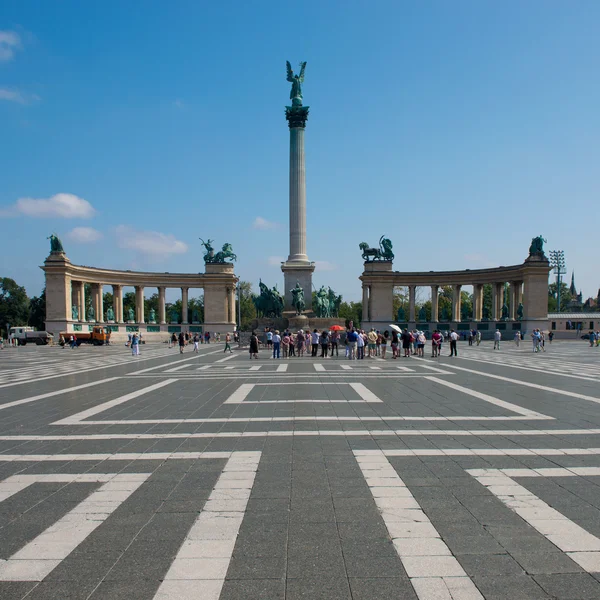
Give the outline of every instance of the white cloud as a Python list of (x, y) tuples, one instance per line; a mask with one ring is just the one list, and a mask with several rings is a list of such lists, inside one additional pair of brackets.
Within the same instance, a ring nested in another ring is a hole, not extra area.
[(253, 229), (264, 230), (269, 230), (276, 229), (279, 227), (279, 223), (271, 222), (264, 218), (259, 216), (254, 220), (253, 225)]
[(182, 254), (188, 252), (188, 246), (184, 242), (177, 239), (172, 235), (153, 231), (138, 231), (126, 225), (120, 225), (115, 230), (118, 240), (119, 247), (137, 251), (143, 254), (156, 257), (173, 254)]
[(14, 31), (0, 31), (0, 62), (10, 62), (14, 57), (15, 51), (21, 48), (21, 40), (19, 35)]
[(93, 243), (103, 238), (103, 234), (99, 231), (93, 228), (89, 227), (77, 227), (67, 233), (66, 237), (70, 240), (77, 243)]
[(328, 261), (315, 261), (315, 264), (316, 270), (323, 271), (334, 271), (338, 269), (337, 265)]
[(47, 198), (38, 199), (25, 197), (26, 198), (19, 198), (14, 205), (0, 211), (0, 216), (14, 216), (23, 215), (31, 217), (40, 218), (56, 217), (61, 218), (91, 218), (96, 212), (92, 205), (87, 201), (75, 195), (66, 193), (60, 193)]
[(280, 266), (281, 263), (284, 262), (284, 258), (279, 256), (272, 256), (268, 257), (267, 262), (270, 266)]
[(5, 88), (0, 88), (0, 100), (4, 100), (24, 105), (30, 104), (33, 102), (40, 100), (40, 97), (34, 94), (28, 94), (24, 93), (17, 89)]

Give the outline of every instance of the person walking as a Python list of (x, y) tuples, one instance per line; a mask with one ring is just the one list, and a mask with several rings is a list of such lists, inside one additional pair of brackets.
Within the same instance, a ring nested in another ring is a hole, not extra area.
[(551, 345), (554, 335), (554, 334), (551, 330), (548, 335), (549, 341)]
[(266, 334), (266, 341), (267, 349), (271, 349), (273, 342), (273, 332), (269, 329), (267, 329)]
[(329, 340), (329, 336), (328, 332), (326, 330), (322, 331), (320, 338), (321, 352), (320, 358), (327, 358), (328, 356)]
[(365, 353), (365, 337), (364, 332), (358, 330), (356, 339), (357, 341), (357, 349), (356, 347), (357, 355), (357, 359), (364, 359)]
[(289, 357), (290, 341), (289, 333), (286, 331), (283, 336), (281, 342), (281, 346), (283, 354), (283, 358), (286, 359)]
[(493, 349), (496, 350), (496, 349), (500, 349), (501, 333), (497, 328), (494, 334), (494, 344)]
[(295, 352), (296, 342), (295, 336), (290, 332), (288, 330), (289, 344), (289, 355), (290, 357), (295, 356)]
[(432, 336), (432, 357), (439, 357), (440, 353), (440, 349), (442, 336), (441, 335), (438, 330), (434, 330), (434, 332)]
[(349, 349), (348, 356), (350, 360), (356, 360), (356, 354), (358, 334), (355, 328), (351, 328), (353, 329), (348, 332), (346, 337)]
[(312, 345), (311, 357), (317, 357), (318, 352), (319, 338), (320, 337), (316, 328), (315, 328), (310, 337), (311, 337), (311, 347)]
[(276, 330), (272, 336), (272, 341), (273, 351), (272, 358), (275, 359), (279, 359), (280, 357), (281, 337), (279, 331), (280, 330)]
[(224, 351), (225, 353), (228, 349), (230, 353), (232, 353), (231, 344), (231, 336), (229, 332), (227, 332), (225, 338), (225, 346)]
[(255, 331), (253, 330), (250, 338), (249, 349), (250, 357), (249, 355), (250, 361), (253, 357), (258, 360), (259, 345), (259, 341)]
[(340, 356), (339, 355), (338, 349), (338, 345), (340, 337), (339, 331), (335, 330), (330, 333), (329, 339), (330, 337), (331, 349), (331, 357), (333, 357), (334, 351), (335, 350), (336, 357)]
[(382, 337), (381, 342), (380, 348), (381, 354), (381, 358), (384, 359), (386, 358), (386, 354), (388, 342), (390, 337), (389, 331), (385, 330)]
[(424, 359), (424, 349), (426, 341), (426, 337), (423, 331), (419, 331), (417, 337), (417, 356), (419, 357), (423, 357)]
[(480, 345), (482, 336), (481, 331), (478, 330), (476, 334), (476, 345), (478, 346)]
[(515, 344), (517, 347), (517, 349), (520, 345), (521, 336), (519, 331), (518, 330), (515, 334), (514, 338)]
[(395, 360), (398, 356), (398, 346), (399, 340), (398, 333), (394, 330), (392, 333), (391, 345), (392, 351), (392, 356)]
[(305, 344), (305, 335), (302, 329), (300, 330), (299, 330), (296, 336), (296, 345), (297, 355), (298, 357), (302, 357), (304, 352)]
[(199, 351), (199, 338), (198, 333), (195, 333), (193, 337), (193, 351), (194, 353), (198, 353)]
[(402, 342), (402, 346), (404, 353), (404, 357), (410, 357), (411, 334), (408, 330), (409, 329), (405, 329), (401, 335)]
[(377, 347), (378, 335), (373, 327), (367, 335), (368, 341), (368, 357), (373, 358), (377, 355)]
[(457, 346), (458, 334), (452, 329), (450, 333), (450, 355), (448, 356), (457, 356)]
[(131, 346), (132, 356), (137, 356), (138, 354), (139, 341), (136, 333), (134, 333), (131, 339)]

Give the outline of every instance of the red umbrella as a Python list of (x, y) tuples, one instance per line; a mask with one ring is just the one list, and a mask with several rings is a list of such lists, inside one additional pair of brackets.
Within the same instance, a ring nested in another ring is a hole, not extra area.
[(345, 329), (345, 328), (339, 325), (334, 325), (330, 327), (330, 331), (341, 331)]

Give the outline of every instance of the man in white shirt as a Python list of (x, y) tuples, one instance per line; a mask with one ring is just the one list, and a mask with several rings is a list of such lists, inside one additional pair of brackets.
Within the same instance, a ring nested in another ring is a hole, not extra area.
[(272, 358), (275, 359), (279, 359), (280, 357), (280, 352), (281, 338), (277, 329), (272, 337), (273, 353)]
[(450, 336), (450, 355), (448, 356), (457, 356), (457, 346), (458, 334), (452, 329), (449, 338)]
[(319, 334), (316, 328), (310, 335), (311, 335), (311, 356), (313, 357), (317, 357), (319, 341)]
[(498, 328), (495, 332), (494, 335), (494, 345), (493, 349), (500, 349), (501, 333)]

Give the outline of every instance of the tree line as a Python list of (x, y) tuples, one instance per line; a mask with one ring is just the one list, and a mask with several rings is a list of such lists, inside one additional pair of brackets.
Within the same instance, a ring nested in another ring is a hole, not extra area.
[[(25, 288), (19, 285), (10, 277), (0, 278), (0, 331), (3, 336), (7, 335), (6, 325), (15, 326), (28, 325), (43, 331), (46, 311), (46, 292), (44, 287), (39, 296), (28, 297)], [(240, 303), (241, 329), (248, 330), (257, 316), (253, 298), (252, 283), (245, 281), (240, 281)], [(564, 281), (561, 285), (560, 307), (557, 307), (557, 284), (552, 282), (548, 287), (548, 312), (566, 311), (573, 297)], [(343, 301), (340, 306), (339, 317), (347, 322), (360, 323), (362, 319), (362, 302), (349, 302)], [(438, 308), (440, 319), (451, 318), (452, 300), (452, 286), (441, 286), (439, 295)], [(407, 321), (409, 316), (409, 305), (408, 288), (395, 288), (393, 299), (393, 318), (396, 319), (399, 309), (403, 308)], [(200, 323), (204, 322), (204, 297), (190, 298), (188, 302), (188, 316), (187, 321), (191, 324), (195, 312)], [(465, 291), (461, 291), (461, 318), (468, 321), (473, 313), (473, 295)], [(159, 316), (159, 293), (155, 293), (144, 299), (144, 313), (147, 321), (151, 310), (155, 311), (157, 321)], [(421, 300), (417, 295), (415, 303), (416, 317), (424, 309), (425, 321), (431, 321), (431, 300)], [(174, 302), (166, 304), (166, 314), (168, 322), (175, 311), (180, 322), (183, 320), (181, 298)], [(483, 286), (483, 313), (491, 314), (492, 302), (492, 287), (490, 283)], [(124, 294), (123, 299), (124, 315), (130, 308), (135, 310), (135, 292), (131, 291)], [(91, 285), (85, 283), (86, 313), (91, 309), (92, 301)], [(106, 291), (103, 295), (104, 310), (113, 305), (113, 294)], [(600, 289), (599, 298), (594, 310), (600, 310)], [(507, 298), (510, 306), (510, 292)]]

